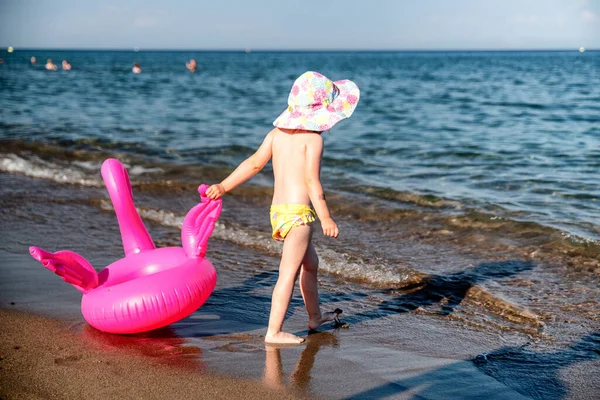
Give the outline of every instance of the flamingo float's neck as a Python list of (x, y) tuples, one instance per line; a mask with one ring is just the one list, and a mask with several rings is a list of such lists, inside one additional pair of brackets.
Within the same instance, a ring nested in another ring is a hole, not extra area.
[(132, 190), (128, 174), (121, 162), (115, 159), (108, 159), (102, 164), (101, 172), (103, 179), (109, 193), (117, 217), (122, 239), (124, 250), (126, 256), (137, 253), (141, 251), (154, 249), (155, 245), (137, 211), (134, 204)]

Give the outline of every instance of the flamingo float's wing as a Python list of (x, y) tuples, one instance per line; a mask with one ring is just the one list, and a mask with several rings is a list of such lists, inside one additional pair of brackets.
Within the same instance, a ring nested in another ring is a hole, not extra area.
[(34, 246), (30, 247), (30, 254), (45, 267), (61, 277), (65, 281), (71, 284), (77, 289), (84, 293), (98, 286), (98, 275), (92, 266), (85, 258), (78, 254), (71, 251), (64, 250), (53, 253), (44, 250)]
[(184, 219), (181, 233), (182, 245), (188, 257), (193, 258), (204, 257), (207, 247), (207, 243), (210, 236), (220, 215), (222, 208), (222, 199), (214, 200), (207, 198), (205, 193), (209, 185), (202, 185), (198, 188), (201, 198), (201, 203), (192, 208), (187, 214)]

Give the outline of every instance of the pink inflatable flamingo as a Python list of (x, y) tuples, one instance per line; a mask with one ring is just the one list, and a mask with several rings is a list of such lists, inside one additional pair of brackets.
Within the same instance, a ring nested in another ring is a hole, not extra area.
[(82, 314), (88, 323), (101, 331), (122, 334), (137, 333), (162, 327), (188, 316), (200, 307), (211, 294), (216, 284), (216, 272), (210, 261), (205, 258), (207, 243), (222, 209), (221, 200), (212, 201), (205, 196), (207, 185), (199, 186), (201, 203), (192, 208), (184, 219), (181, 233), (182, 247), (156, 248), (135, 207), (129, 177), (123, 165), (117, 159), (108, 159), (103, 163), (101, 171), (117, 216), (123, 243), (125, 257), (111, 264), (98, 273), (86, 259), (78, 254), (67, 250), (50, 253), (34, 246), (30, 247), (30, 253), (37, 260), (83, 293), (82, 304)]

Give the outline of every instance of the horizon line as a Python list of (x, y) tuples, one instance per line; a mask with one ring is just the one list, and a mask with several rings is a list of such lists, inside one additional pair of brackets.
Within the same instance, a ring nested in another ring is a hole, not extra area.
[[(13, 46), (0, 46), (5, 49), (12, 47), (14, 52), (25, 51), (110, 51), (133, 52), (236, 52), (244, 52), (248, 53), (257, 52), (552, 52), (579, 51), (580, 48), (525, 48), (521, 49), (517, 48), (466, 48), (462, 49), (458, 48), (441, 49), (437, 48), (409, 49), (367, 49), (363, 48), (349, 49), (343, 49), (327, 48), (321, 49), (299, 48), (295, 49), (263, 48), (189, 48), (141, 48), (137, 47), (129, 48), (115, 47), (117, 48), (105, 47), (67, 47), (63, 48), (53, 47), (26, 47), (16, 48)], [(583, 48), (587, 51), (600, 51), (600, 48)]]

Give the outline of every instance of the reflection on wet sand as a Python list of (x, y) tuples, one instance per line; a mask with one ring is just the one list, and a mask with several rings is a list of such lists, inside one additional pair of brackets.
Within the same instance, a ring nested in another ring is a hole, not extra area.
[(201, 360), (202, 350), (198, 347), (190, 345), (186, 339), (179, 337), (172, 328), (167, 327), (144, 333), (129, 335), (118, 335), (105, 333), (85, 324), (82, 331), (82, 337), (93, 345), (108, 349), (113, 349), (130, 353), (136, 355), (150, 358), (160, 364), (194, 370), (204, 370), (205, 366)]
[[(311, 372), (315, 362), (316, 356), (322, 346), (339, 347), (337, 336), (328, 332), (315, 332), (309, 334), (307, 338), (306, 345), (300, 356), (294, 370), (290, 375), (292, 388), (299, 391), (303, 394), (307, 394), (310, 388)], [(282, 360), (281, 352), (286, 350), (286, 346), (281, 346), (270, 344), (265, 344), (266, 353), (265, 367), (263, 380), (266, 385), (272, 388), (281, 389), (286, 386)]]

